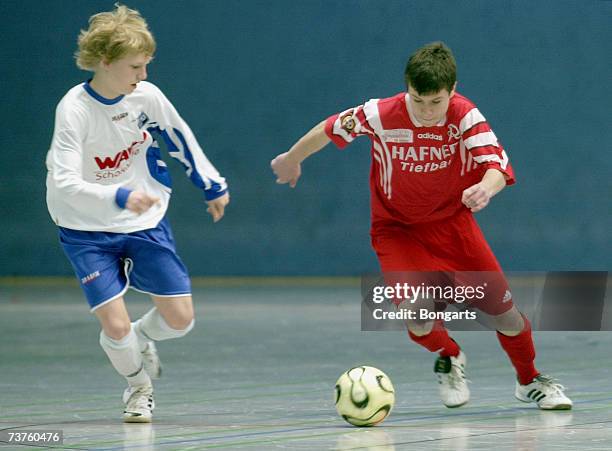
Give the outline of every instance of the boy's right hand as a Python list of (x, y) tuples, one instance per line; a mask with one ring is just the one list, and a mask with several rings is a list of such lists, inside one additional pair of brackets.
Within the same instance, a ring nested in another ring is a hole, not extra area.
[(293, 188), (296, 186), (298, 180), (301, 175), (301, 162), (293, 160), (287, 151), (279, 155), (271, 161), (271, 167), (274, 173), (277, 177), (276, 183), (281, 184), (289, 183), (290, 187)]
[(129, 195), (126, 202), (125, 208), (138, 214), (141, 214), (149, 210), (152, 206), (160, 201), (160, 198), (148, 195), (147, 193), (138, 191), (132, 191)]

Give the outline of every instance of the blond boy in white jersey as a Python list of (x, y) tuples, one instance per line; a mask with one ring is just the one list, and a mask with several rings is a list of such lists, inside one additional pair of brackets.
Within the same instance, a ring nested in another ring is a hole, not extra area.
[[(165, 142), (171, 156), (180, 161), (194, 184), (203, 190), (208, 209), (215, 223), (222, 218), (229, 199), (226, 182), (206, 157), (190, 129), (158, 87), (146, 82), (148, 65), (155, 51), (155, 41), (144, 20), (137, 11), (118, 5), (114, 11), (96, 14), (89, 19), (89, 29), (81, 31), (78, 43), (77, 66), (94, 74), (92, 79), (69, 90), (57, 107), (53, 140), (47, 156), (47, 201), (50, 215), (59, 228), (61, 244), (75, 271), (91, 308), (101, 325), (100, 343), (114, 367), (129, 382), (123, 398), (126, 405), (123, 415), (124, 422), (151, 422), (154, 405), (151, 379), (161, 376), (161, 367), (153, 341), (184, 337), (194, 326), (194, 315), (190, 282), (186, 268), (176, 253), (173, 236), (165, 216), (171, 191), (171, 180), (158, 146), (159, 139)], [(133, 324), (130, 319), (122, 296), (129, 287), (149, 294), (156, 306)]]

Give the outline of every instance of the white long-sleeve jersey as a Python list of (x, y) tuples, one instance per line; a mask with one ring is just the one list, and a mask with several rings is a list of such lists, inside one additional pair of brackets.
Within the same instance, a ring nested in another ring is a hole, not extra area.
[[(57, 106), (53, 139), (46, 160), (47, 170), (47, 205), (53, 221), (59, 226), (76, 230), (127, 233), (155, 227), (166, 213), (171, 192), (171, 181), (167, 166), (162, 159), (158, 141), (164, 140), (171, 156), (181, 162), (192, 182), (204, 191), (206, 200), (217, 198), (228, 189), (224, 179), (206, 157), (189, 127), (163, 93), (154, 84), (142, 81), (130, 95), (105, 100), (86, 83), (71, 88)], [(122, 208), (130, 191), (138, 190), (160, 198), (160, 202), (141, 215)]]

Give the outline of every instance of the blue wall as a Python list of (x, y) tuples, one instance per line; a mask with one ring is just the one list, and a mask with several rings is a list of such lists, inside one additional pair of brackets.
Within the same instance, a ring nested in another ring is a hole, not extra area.
[[(160, 45), (155, 59), (149, 68), (149, 80), (161, 87), (193, 128), (211, 159), (231, 183), (232, 202), (222, 223), (212, 225), (201, 197), (174, 165), (175, 190), (170, 215), (181, 254), (194, 275), (219, 274), (356, 274), (377, 269), (368, 242), (368, 141), (354, 143), (345, 153), (329, 147), (304, 165), (304, 178), (295, 190), (275, 185), (268, 160), (286, 149), (310, 127), (329, 114), (371, 98), (393, 95), (403, 89), (402, 73), (408, 54), (426, 42), (442, 39), (453, 48), (459, 64), (459, 91), (476, 102), (506, 147), (517, 174), (518, 184), (502, 193), (478, 218), (502, 264), (509, 270), (610, 269), (612, 117), (610, 87), (612, 76), (612, 1), (343, 1), (335, 0), (277, 1), (168, 1), (126, 1), (145, 15)], [(113, 1), (3, 1), (0, 6), (3, 22), (0, 34), (2, 73), (1, 141), (3, 169), (0, 174), (0, 275), (71, 275), (71, 270), (57, 243), (56, 231), (46, 212), (44, 159), (51, 137), (55, 104), (68, 89), (88, 76), (73, 65), (76, 36), (91, 14), (112, 8)]]

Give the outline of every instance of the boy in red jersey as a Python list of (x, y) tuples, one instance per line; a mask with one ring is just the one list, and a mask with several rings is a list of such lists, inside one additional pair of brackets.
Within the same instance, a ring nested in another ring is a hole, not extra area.
[[(503, 272), (472, 215), (487, 206), (491, 198), (506, 186), (514, 183), (514, 175), (506, 153), (483, 116), (471, 101), (456, 92), (456, 64), (450, 48), (436, 41), (416, 51), (408, 61), (405, 72), (407, 91), (385, 99), (375, 99), (332, 116), (316, 125), (285, 153), (279, 155), (270, 163), (278, 182), (295, 187), (301, 173), (301, 162), (332, 141), (341, 149), (358, 136), (367, 135), (372, 142), (372, 167), (370, 175), (372, 226), (371, 239), (383, 273), (421, 274), (425, 271), (451, 272), (457, 274), (476, 274), (495, 279), (485, 299), (474, 306), (492, 317), (500, 343), (517, 371), (516, 397), (523, 402), (536, 402), (541, 409), (570, 409), (573, 403), (563, 392), (564, 388), (549, 377), (541, 375), (534, 365), (535, 353), (529, 320), (514, 307)], [(466, 356), (449, 334), (441, 321), (406, 320), (410, 338), (430, 351), (439, 353), (434, 370), (438, 377), (441, 398), (446, 407), (458, 407), (468, 402), (470, 394), (465, 377)], [(400, 308), (410, 308), (407, 302), (398, 303)]]

